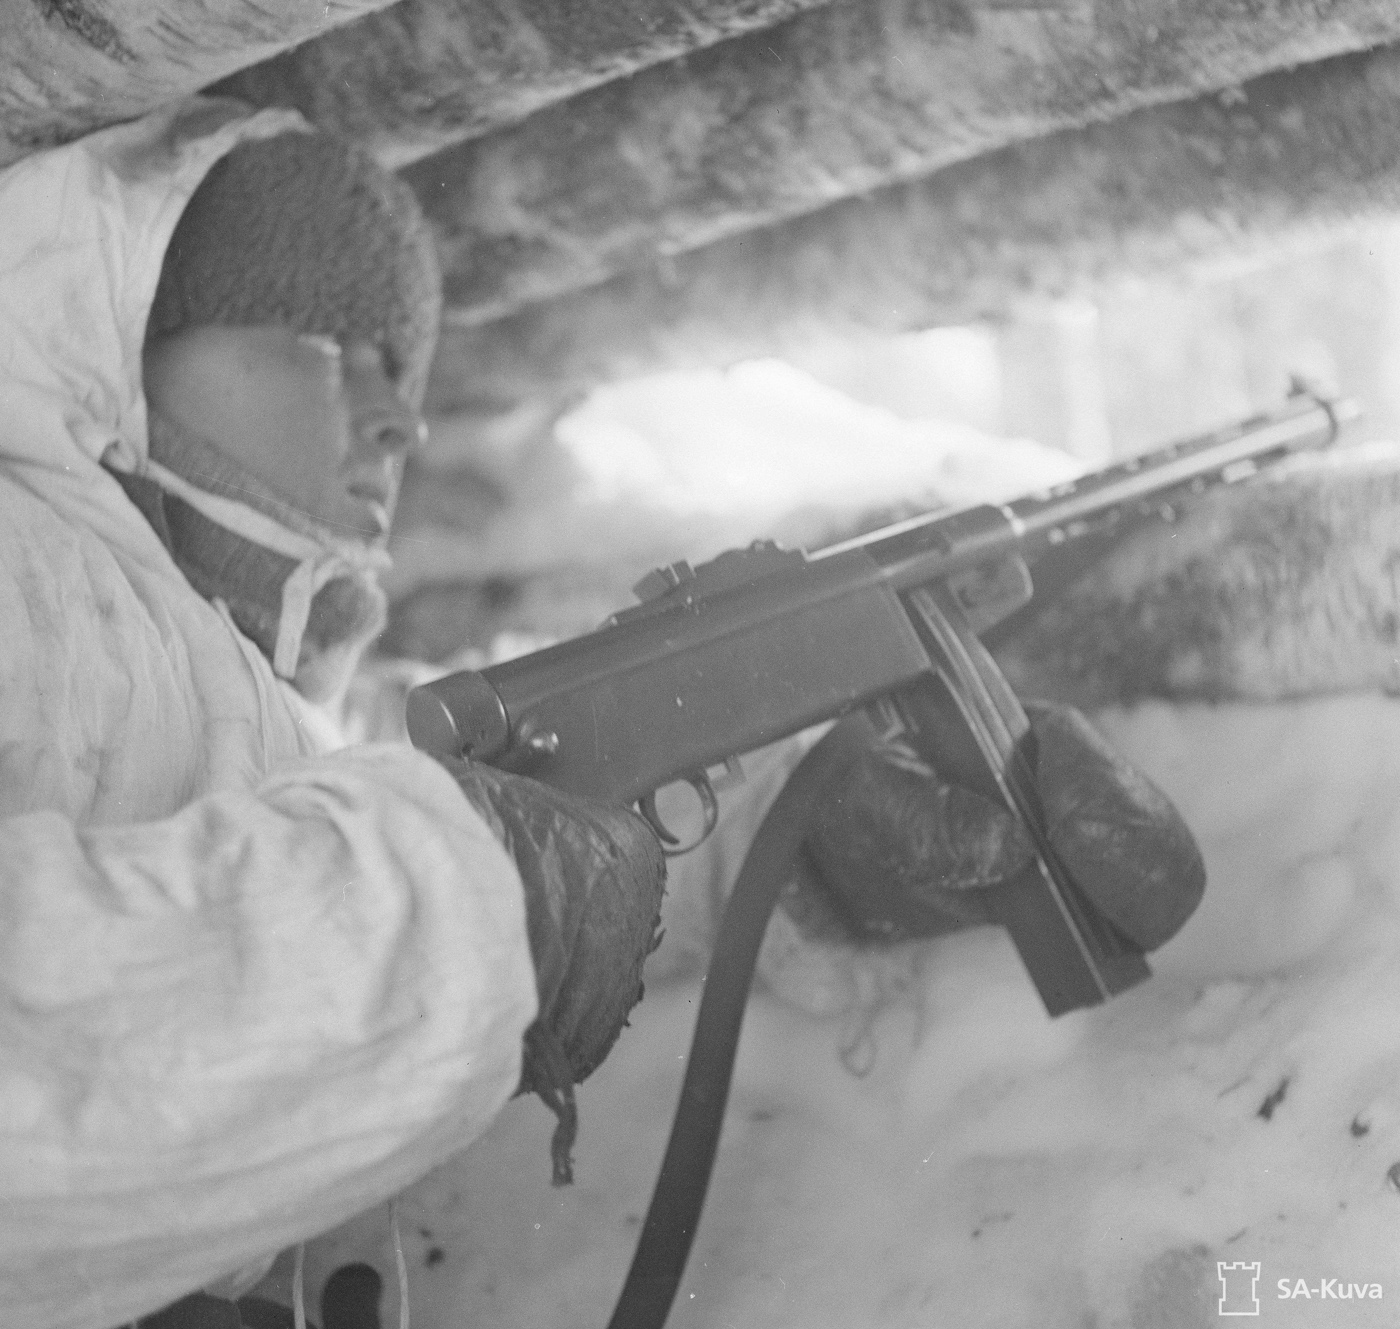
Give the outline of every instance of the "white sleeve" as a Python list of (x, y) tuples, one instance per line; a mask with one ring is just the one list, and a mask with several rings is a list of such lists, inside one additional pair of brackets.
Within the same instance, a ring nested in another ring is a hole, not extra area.
[(205, 796), (163, 822), (85, 830), (50, 812), (0, 821), (0, 1323), (11, 1329), (109, 1329), (261, 1255), (331, 1227), (399, 1189), (479, 1134), (518, 1083), (520, 1039), (536, 1008), (519, 877), (510, 859), (443, 769), (409, 748), (383, 744), (289, 765), (251, 793)]

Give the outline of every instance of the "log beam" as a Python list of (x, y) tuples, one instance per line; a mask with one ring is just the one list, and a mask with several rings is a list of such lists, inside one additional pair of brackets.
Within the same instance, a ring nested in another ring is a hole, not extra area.
[[(1277, 70), (1400, 39), (1400, 9), (1386, 0), (1277, 0), (1247, 7), (1236, 0), (1141, 0), (1130, 6), (1053, 3), (1034, 8), (990, 6), (958, 0), (845, 0), (574, 97), (519, 124), (423, 160), (404, 173), (423, 201), (437, 232), (449, 303), (458, 322), (486, 321), (625, 271), (993, 151), (1013, 142), (1116, 118), (1134, 110), (1226, 88)], [(369, 22), (387, 27), (396, 11)]]
[(389, 9), (227, 79), (218, 89), (256, 104), (294, 106), (318, 125), (345, 133), (366, 144), (385, 164), (398, 167), (464, 139), (478, 136), (599, 84), (747, 32), (764, 28), (827, 0), (619, 0), (583, 7), (560, 0), (405, 0)]
[(863, 331), (886, 333), (1004, 316), (1026, 298), (1084, 294), (1116, 278), (1256, 251), (1261, 245), (1363, 216), (1392, 215), (1400, 206), (1400, 48), (1384, 48), (1266, 76), (1227, 93), (1139, 111), (1115, 121), (1013, 146), (948, 168), (928, 178), (841, 202), (787, 223), (746, 233), (491, 323), (445, 328), (430, 391), (435, 410), (446, 412), (486, 385), (505, 397), (590, 385), (668, 367), (711, 366)]
[(112, 123), (133, 118), (285, 48), (315, 37), (387, 4), (391, 0), (283, 0), (279, 3), (260, 3), (256, 0), (202, 0), (193, 4), (175, 0), (17, 0), (0, 10), (0, 166)]

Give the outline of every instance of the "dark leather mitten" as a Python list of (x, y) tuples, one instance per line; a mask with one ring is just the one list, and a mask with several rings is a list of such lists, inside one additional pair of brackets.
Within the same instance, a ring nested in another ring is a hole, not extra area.
[[(931, 936), (993, 920), (982, 888), (1005, 880), (1029, 865), (1032, 848), (1018, 825), (1002, 805), (937, 777), (901, 739), (874, 741), (842, 787), (815, 816), (815, 829), (804, 843), (801, 883), (788, 904), (801, 915), (803, 890), (817, 891), (853, 939), (881, 942)], [(1071, 707), (1031, 701), (1025, 705), (1034, 738), (1032, 753), (1050, 840), (1086, 896), (1143, 951), (1159, 947), (1183, 925), (1202, 897), (1206, 872), (1193, 836), (1166, 796), (1111, 748), (1082, 715)]]
[(659, 940), (657, 930), (665, 881), (665, 860), (655, 835), (638, 814), (556, 790), (528, 778), (461, 761), (445, 761), (445, 766), (512, 856), (524, 885), (529, 939), (539, 994), (539, 1016), (526, 1035), (520, 1092), (536, 1092), (561, 1118), (554, 1144), (555, 1184), (572, 1179), (569, 1152), (577, 1119), (572, 1090), (605, 1059), (642, 994), (642, 967)]
[(1179, 931), (1200, 903), (1206, 884), (1206, 869), (1194, 836), (1167, 796), (1109, 745), (1082, 713), (1069, 705), (1031, 701), (1024, 703), (1036, 741), (1036, 772), (1050, 840), (1081, 889), (1122, 933), (1144, 951), (1155, 950)]

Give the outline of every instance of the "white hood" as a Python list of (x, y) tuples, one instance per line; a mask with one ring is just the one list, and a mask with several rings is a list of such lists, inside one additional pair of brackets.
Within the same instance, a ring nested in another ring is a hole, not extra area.
[(254, 113), (235, 101), (194, 98), (134, 122), (98, 132), (58, 150), (37, 154), (0, 173), (0, 215), (4, 220), (3, 263), (0, 267), (0, 363), (4, 368), (5, 419), (0, 428), (0, 460), (63, 468), (89, 483), (104, 453), (120, 469), (132, 470), (146, 454), (146, 412), (140, 377), (142, 343), (166, 248), (185, 205), (211, 167), (240, 142), (307, 127), (296, 112), (277, 110)]
[(7, 1329), (110, 1329), (380, 1201), (477, 1136), (518, 1083), (520, 1038), (536, 1006), (519, 880), (511, 860), (441, 766), (403, 744), (326, 753), (293, 693), (220, 610), (197, 595), (101, 460), (136, 468), (147, 447), (140, 349), (165, 250), (184, 205), (212, 164), (241, 140), (302, 127), (298, 116), (197, 99), (26, 160), (0, 174), (0, 1272), (0, 1325)]

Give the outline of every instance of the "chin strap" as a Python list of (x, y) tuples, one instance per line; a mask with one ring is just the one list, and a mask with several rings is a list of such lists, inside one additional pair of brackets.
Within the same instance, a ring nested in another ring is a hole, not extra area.
[(352, 541), (337, 540), (327, 535), (316, 537), (292, 529), (250, 505), (201, 489), (159, 462), (147, 460), (142, 474), (163, 490), (182, 500), (211, 522), (263, 548), (297, 563), (295, 569), (283, 584), (276, 639), (271, 660), (276, 675), (289, 681), (296, 677), (304, 635), (315, 595), (329, 582), (338, 577), (352, 577), (368, 571), (382, 572), (393, 562), (387, 550)]
[(273, 672), (280, 678), (290, 681), (295, 679), (300, 661), (302, 644), (315, 595), (330, 581), (338, 577), (355, 575), (359, 570), (336, 551), (320, 550), (301, 561), (283, 585), (281, 609), (272, 659)]

